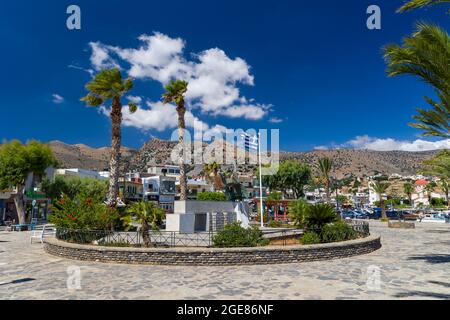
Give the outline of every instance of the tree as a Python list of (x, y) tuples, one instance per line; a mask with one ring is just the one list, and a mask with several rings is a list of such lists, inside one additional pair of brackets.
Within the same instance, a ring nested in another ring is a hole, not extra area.
[(141, 226), (141, 232), (143, 239), (145, 248), (151, 246), (150, 228), (153, 230), (158, 230), (161, 222), (164, 218), (165, 214), (164, 210), (157, 208), (154, 203), (145, 201), (140, 201), (142, 202), (133, 203), (128, 210), (128, 211), (133, 217)]
[(441, 4), (450, 3), (450, 0), (411, 0), (398, 9), (398, 12), (404, 12), (419, 8)]
[(215, 191), (216, 190), (223, 190), (225, 186), (224, 185), (221, 175), (219, 173), (221, 166), (216, 162), (211, 162), (213, 163), (206, 164), (204, 165), (203, 170), (207, 177), (208, 181), (212, 182)]
[(410, 182), (408, 182), (403, 185), (404, 194), (405, 193), (407, 195), (409, 203), (412, 207), (412, 194), (414, 190), (414, 187), (412, 183)]
[(81, 196), (92, 199), (95, 202), (103, 202), (108, 194), (108, 186), (106, 182), (94, 179), (86, 178), (72, 177), (56, 176), (54, 180), (44, 179), (41, 188), (48, 198), (55, 202), (62, 198), (64, 195), (72, 199)]
[(445, 195), (447, 206), (449, 208), (450, 208), (449, 195), (450, 189), (450, 185), (449, 180), (445, 179), (441, 179), (438, 184), (440, 188), (441, 188)]
[(448, 72), (450, 60), (450, 38), (447, 32), (438, 26), (424, 23), (418, 23), (416, 31), (410, 36), (405, 38), (402, 45), (393, 44), (389, 45), (384, 48), (384, 56), (388, 66), (387, 71), (388, 75), (392, 77), (400, 75), (411, 75), (416, 76), (432, 86), (436, 92), (439, 102), (425, 96), (424, 100), (433, 108), (426, 110), (418, 108), (418, 114), (413, 118), (417, 121), (411, 126), (423, 130), (423, 136), (434, 136), (450, 138), (450, 72)]
[(16, 140), (9, 143), (3, 144), (0, 148), (0, 190), (11, 188), (15, 188), (16, 192), (14, 200), (20, 224), (26, 224), (26, 216), (24, 198), (26, 180), (30, 173), (41, 178), (44, 174), (46, 169), (52, 166), (56, 166), (57, 162), (52, 151), (48, 145), (42, 144), (36, 141), (32, 141), (25, 145)]
[[(110, 162), (109, 166), (110, 172), (109, 192), (107, 202), (112, 207), (117, 206), (117, 199), (119, 195), (119, 189), (118, 184), (120, 173), (121, 147), (121, 133), (122, 111), (122, 105), (121, 98), (133, 88), (133, 80), (130, 78), (124, 80), (119, 69), (115, 68), (113, 69), (103, 70), (96, 75), (93, 80), (86, 85), (86, 89), (90, 92), (84, 97), (80, 99), (88, 105), (94, 107), (98, 107), (109, 101), (112, 103), (110, 116), (112, 125), (112, 138)], [(129, 102), (128, 106), (131, 113), (133, 113), (137, 110), (137, 106)]]
[(437, 184), (433, 182), (431, 182), (425, 186), (425, 190), (427, 193), (429, 204), (430, 205), (431, 205), (432, 193), (433, 192), (435, 191)]
[(383, 219), (387, 219), (386, 212), (385, 202), (383, 198), (383, 195), (387, 190), (389, 186), (389, 184), (384, 182), (378, 181), (372, 184), (372, 190), (379, 196), (380, 200), (380, 205), (382, 212), (382, 217)]
[[(186, 111), (185, 104), (185, 99), (184, 95), (187, 93), (188, 82), (180, 80), (172, 80), (165, 88), (166, 91), (163, 95), (163, 103), (168, 104), (174, 102), (177, 108), (176, 109), (178, 116), (179, 144), (180, 146), (184, 146), (185, 124), (185, 115)], [(180, 196), (180, 200), (187, 200), (187, 184), (186, 167), (184, 159), (184, 155), (180, 153), (179, 163), (180, 169), (180, 187), (181, 191)]]
[(290, 203), (289, 208), (289, 216), (292, 221), (297, 228), (301, 228), (304, 226), (306, 213), (308, 209), (309, 205), (304, 199), (300, 199)]
[(329, 204), (331, 200), (330, 195), (331, 179), (330, 175), (333, 167), (333, 162), (330, 158), (324, 157), (325, 158), (320, 158), (318, 162), (319, 166), (319, 170), (321, 175), (321, 178), (323, 182), (325, 187), (326, 196), (326, 200)]
[(450, 175), (450, 150), (442, 150), (434, 157), (430, 159), (423, 162), (423, 168), (420, 172), (424, 174), (429, 174), (437, 177), (440, 179), (439, 186), (444, 192), (446, 195), (447, 204), (450, 208), (450, 204), (448, 200)]
[(304, 196), (304, 188), (309, 182), (311, 178), (311, 170), (309, 166), (305, 164), (299, 162), (295, 160), (288, 160), (280, 164), (279, 169), (275, 175), (263, 176), (263, 183), (272, 191), (278, 190), (282, 192), (286, 197), (289, 190), (292, 190), (296, 199), (300, 198)]

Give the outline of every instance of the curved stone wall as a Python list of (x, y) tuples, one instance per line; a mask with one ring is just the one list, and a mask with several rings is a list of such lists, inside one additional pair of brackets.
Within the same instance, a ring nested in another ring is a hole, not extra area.
[(317, 245), (275, 246), (252, 248), (229, 248), (225, 249), (211, 248), (174, 248), (170, 249), (154, 248), (116, 248), (74, 244), (63, 242), (53, 238), (47, 239), (44, 247), (46, 252), (53, 255), (76, 260), (115, 263), (161, 265), (204, 266), (246, 265), (282, 264), (336, 259), (371, 253), (381, 248), (380, 236), (370, 236), (366, 238), (343, 242)]

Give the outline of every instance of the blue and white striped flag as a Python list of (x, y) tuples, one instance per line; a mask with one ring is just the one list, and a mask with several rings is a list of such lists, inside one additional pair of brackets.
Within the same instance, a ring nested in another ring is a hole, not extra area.
[(252, 136), (248, 134), (244, 133), (245, 134), (241, 134), (241, 136), (243, 140), (245, 149), (250, 151), (251, 150), (257, 151), (258, 149), (258, 137), (256, 136)]

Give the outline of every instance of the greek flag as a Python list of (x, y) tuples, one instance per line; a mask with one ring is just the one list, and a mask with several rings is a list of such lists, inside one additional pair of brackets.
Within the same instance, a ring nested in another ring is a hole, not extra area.
[(245, 133), (241, 135), (241, 136), (243, 140), (245, 149), (250, 151), (251, 150), (257, 151), (258, 149), (258, 137), (256, 136), (252, 136)]

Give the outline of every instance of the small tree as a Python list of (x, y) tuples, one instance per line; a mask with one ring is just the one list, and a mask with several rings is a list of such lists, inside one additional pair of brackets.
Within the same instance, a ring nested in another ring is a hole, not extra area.
[(326, 199), (327, 203), (330, 203), (331, 201), (330, 195), (331, 191), (331, 173), (333, 166), (333, 161), (329, 158), (326, 157), (324, 158), (319, 159), (318, 163), (322, 181), (324, 183), (326, 195)]
[(142, 202), (135, 203), (127, 210), (133, 217), (141, 226), (141, 232), (144, 242), (144, 246), (147, 247), (151, 246), (150, 228), (153, 230), (158, 230), (161, 222), (164, 218), (165, 214), (164, 210), (157, 208), (155, 204), (151, 202), (141, 201)]
[(408, 182), (403, 185), (404, 192), (407, 196), (408, 197), (409, 205), (413, 206), (412, 205), (412, 194), (414, 190), (414, 187), (412, 183), (410, 182)]
[(40, 143), (36, 141), (32, 141), (25, 145), (16, 140), (9, 143), (3, 144), (0, 148), (0, 190), (11, 188), (16, 188), (16, 193), (14, 197), (14, 201), (16, 208), (20, 224), (26, 224), (26, 216), (24, 198), (26, 179), (30, 173), (42, 177), (48, 167), (56, 166), (57, 162), (49, 146)]
[(292, 221), (297, 228), (301, 228), (304, 227), (305, 223), (305, 217), (309, 206), (307, 202), (302, 199), (300, 199), (296, 201), (291, 203), (289, 207), (289, 216)]
[(380, 200), (380, 205), (382, 212), (382, 217), (383, 219), (387, 219), (386, 211), (385, 202), (383, 198), (383, 194), (385, 193), (389, 186), (389, 184), (384, 182), (379, 181), (374, 183), (373, 182), (372, 187), (373, 191), (379, 196)]

